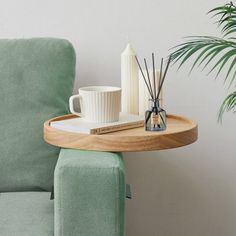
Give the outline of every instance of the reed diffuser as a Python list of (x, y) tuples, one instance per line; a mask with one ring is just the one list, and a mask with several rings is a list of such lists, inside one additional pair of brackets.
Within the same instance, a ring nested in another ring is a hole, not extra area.
[(147, 62), (145, 58), (144, 57), (144, 62), (146, 71), (146, 75), (144, 74), (140, 64), (138, 58), (135, 56), (137, 63), (143, 78), (146, 86), (150, 95), (151, 99), (149, 99), (150, 104), (150, 108), (145, 112), (145, 130), (148, 131), (162, 131), (166, 129), (166, 111), (160, 107), (160, 96), (164, 81), (165, 81), (166, 76), (169, 66), (171, 60), (170, 56), (169, 58), (163, 73), (163, 58), (161, 59), (160, 78), (159, 82), (160, 83), (156, 84), (155, 71), (155, 62), (154, 53), (152, 53), (152, 65), (153, 79), (153, 83), (151, 83), (150, 75), (151, 71), (151, 69), (149, 74), (149, 72)]

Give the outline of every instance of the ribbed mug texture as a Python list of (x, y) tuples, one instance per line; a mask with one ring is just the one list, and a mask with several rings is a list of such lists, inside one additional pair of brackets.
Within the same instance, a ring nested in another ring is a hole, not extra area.
[(79, 88), (80, 102), (81, 112), (83, 117), (89, 122), (103, 123), (114, 122), (119, 120), (119, 113), (121, 109), (121, 89), (119, 88), (113, 87), (98, 86), (94, 87)]

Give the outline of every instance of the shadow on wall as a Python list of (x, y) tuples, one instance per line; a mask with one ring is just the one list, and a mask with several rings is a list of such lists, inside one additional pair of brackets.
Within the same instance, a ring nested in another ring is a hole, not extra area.
[[(212, 227), (215, 223), (214, 219), (208, 219), (208, 209), (213, 207), (209, 201), (209, 197), (204, 191), (205, 187), (201, 184), (202, 179), (198, 170), (193, 166), (194, 164), (187, 155), (189, 153), (180, 149), (174, 149), (168, 151), (152, 152), (147, 155), (144, 153), (136, 153), (131, 155), (128, 153), (124, 154), (127, 174), (127, 182), (131, 184), (132, 195), (133, 199), (127, 201), (126, 207), (127, 207), (126, 227), (127, 235), (136, 236), (147, 235), (162, 236), (193, 236), (206, 235), (207, 231), (209, 235), (213, 235)], [(202, 219), (205, 217), (205, 221)]]

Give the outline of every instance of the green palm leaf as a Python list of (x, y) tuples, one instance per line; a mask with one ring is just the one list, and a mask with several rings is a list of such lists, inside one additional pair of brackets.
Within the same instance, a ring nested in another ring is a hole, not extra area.
[[(226, 52), (218, 59), (216, 64), (211, 68), (210, 73), (215, 70), (217, 66), (221, 66), (217, 73), (217, 77), (224, 66), (231, 58), (236, 58), (236, 42), (222, 39), (213, 37), (203, 36), (205, 37), (193, 37), (193, 39), (188, 41), (185, 43), (180, 45), (180, 47), (175, 51), (171, 54), (172, 62), (174, 63), (179, 62), (179, 66), (178, 69), (191, 57), (198, 52), (201, 52), (198, 56), (194, 61), (190, 71), (191, 72), (197, 64), (200, 65), (204, 64), (204, 70), (212, 60), (216, 58), (222, 51)], [(229, 76), (227, 72), (227, 78)], [(229, 72), (233, 69), (230, 70)]]
[(236, 101), (236, 91), (235, 91), (231, 93), (224, 99), (223, 103), (220, 108), (218, 115), (218, 120), (221, 121), (222, 121), (222, 117), (224, 113), (225, 112), (234, 111), (235, 113)]
[(223, 6), (215, 8), (208, 12), (209, 13), (216, 13), (212, 16), (215, 17), (221, 14), (221, 17), (218, 22), (217, 22), (220, 27), (222, 27), (222, 33), (226, 34), (223, 36), (226, 36), (235, 32), (234, 30), (236, 29), (236, 8), (232, 2), (229, 3)]
[[(209, 74), (215, 71), (216, 73), (216, 78), (221, 74), (224, 68), (226, 68), (226, 74), (224, 77), (224, 82), (228, 82), (230, 87), (235, 83), (236, 77), (236, 37), (234, 37), (236, 32), (236, 6), (231, 2), (225, 5), (217, 7), (208, 12), (210, 13), (214, 13), (213, 17), (219, 17), (219, 20), (217, 22), (223, 34), (223, 38), (219, 38), (210, 36), (200, 36), (188, 37), (187, 41), (174, 47), (170, 55), (172, 64), (179, 63), (178, 69), (182, 67), (184, 63), (195, 55), (197, 57), (193, 60), (193, 64), (190, 70), (190, 72), (197, 66), (203, 66), (203, 70), (211, 65), (211, 67), (208, 74)], [(225, 111), (230, 111), (236, 107), (236, 91), (229, 95), (224, 101), (220, 109), (219, 119)], [(226, 36), (231, 36), (227, 38)]]

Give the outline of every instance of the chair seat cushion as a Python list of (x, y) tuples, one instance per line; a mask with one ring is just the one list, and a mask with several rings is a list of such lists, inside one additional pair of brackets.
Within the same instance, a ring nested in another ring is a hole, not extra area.
[(50, 200), (50, 193), (46, 192), (13, 192), (9, 193), (0, 193), (0, 236), (54, 236), (54, 231), (53, 227), (54, 225), (54, 204), (52, 200)]

